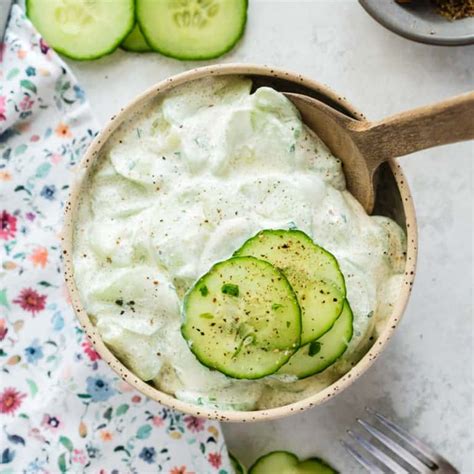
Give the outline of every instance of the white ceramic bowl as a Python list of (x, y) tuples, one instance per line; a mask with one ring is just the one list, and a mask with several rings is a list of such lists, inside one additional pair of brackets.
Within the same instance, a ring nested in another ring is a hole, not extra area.
[(399, 223), (407, 234), (407, 258), (403, 285), (391, 315), (369, 351), (353, 368), (338, 380), (323, 390), (292, 404), (270, 409), (251, 411), (237, 411), (208, 408), (181, 401), (141, 380), (119, 361), (104, 343), (85, 311), (75, 284), (72, 260), (73, 230), (79, 198), (83, 187), (89, 178), (91, 168), (101, 153), (101, 149), (120, 124), (150, 101), (179, 85), (205, 76), (236, 75), (244, 75), (252, 78), (256, 86), (268, 85), (278, 90), (298, 92), (312, 96), (357, 119), (364, 120), (364, 116), (348, 103), (346, 99), (336, 94), (327, 87), (308, 78), (282, 70), (261, 66), (231, 64), (210, 66), (192, 70), (167, 79), (153, 86), (135, 99), (110, 120), (88, 149), (79, 167), (77, 179), (72, 189), (70, 199), (65, 209), (65, 223), (62, 239), (65, 275), (73, 306), (81, 325), (97, 351), (108, 365), (123, 379), (146, 396), (160, 403), (193, 415), (223, 421), (246, 422), (279, 418), (322, 404), (345, 389), (370, 367), (383, 350), (396, 328), (401, 318), (410, 294), (415, 272), (417, 249), (417, 233), (415, 213), (411, 194), (400, 166), (394, 160), (382, 165), (378, 178), (377, 200), (374, 213), (389, 216)]

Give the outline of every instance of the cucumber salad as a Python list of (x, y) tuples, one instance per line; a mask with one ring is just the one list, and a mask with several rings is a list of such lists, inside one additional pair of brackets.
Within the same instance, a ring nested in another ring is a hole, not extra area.
[(308, 397), (331, 384), (349, 370), (368, 349), (390, 315), (401, 286), (405, 262), (405, 234), (395, 222), (383, 216), (369, 216), (346, 188), (341, 163), (315, 134), (304, 125), (297, 110), (282, 94), (266, 86), (253, 90), (251, 80), (233, 75), (195, 80), (154, 100), (118, 128), (103, 149), (81, 195), (74, 232), (73, 257), (75, 279), (84, 307), (110, 350), (140, 378), (183, 401), (224, 409), (251, 410), (280, 406)]

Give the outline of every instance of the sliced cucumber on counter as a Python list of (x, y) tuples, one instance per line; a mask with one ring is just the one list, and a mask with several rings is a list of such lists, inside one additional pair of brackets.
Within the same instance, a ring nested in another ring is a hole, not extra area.
[(190, 60), (215, 58), (230, 50), (237, 42), (244, 32), (247, 15), (247, 0), (137, 0), (136, 7), (136, 14), (142, 32), (148, 44), (156, 51), (173, 58)]
[(343, 310), (340, 316), (329, 331), (316, 341), (307, 344), (301, 347), (277, 373), (293, 375), (301, 379), (313, 375), (322, 371), (335, 362), (346, 350), (353, 333), (353, 314), (347, 299), (344, 303)]
[(276, 372), (300, 346), (301, 314), (295, 293), (284, 275), (269, 263), (250, 256), (232, 258), (214, 265), (209, 272), (198, 280), (185, 297), (183, 305), (183, 321), (181, 331), (191, 350), (202, 364), (235, 378), (256, 379)]
[(146, 41), (140, 29), (138, 24), (135, 24), (133, 29), (121, 44), (121, 48), (128, 51), (135, 52), (148, 52), (152, 50)]
[(76, 0), (72, 1), (58, 0), (26, 0), (26, 11), (28, 16), (49, 45), (60, 53), (73, 59), (84, 60), (95, 59), (113, 52), (124, 39), (132, 29), (135, 21), (134, 14), (134, 0)]
[[(60, 53), (73, 59), (82, 60), (97, 59), (112, 52), (120, 45), (125, 50), (137, 52), (155, 51), (179, 59), (208, 59), (215, 58), (229, 51), (242, 36), (246, 25), (248, 0), (136, 0), (136, 5), (134, 0), (26, 0), (26, 10), (28, 16), (50, 46)], [(138, 21), (135, 25), (135, 15)]]
[(233, 454), (229, 452), (229, 458), (233, 469), (235, 474), (247, 474), (247, 470), (246, 469), (242, 464)]
[(306, 344), (319, 338), (331, 328), (341, 313), (346, 292), (344, 278), (341, 272), (337, 261), (334, 256), (314, 243), (304, 232), (297, 230), (263, 230), (247, 241), (243, 245), (234, 255), (239, 256), (249, 255), (269, 262), (284, 273), (296, 293), (302, 313), (302, 326), (301, 345)]
[(248, 474), (337, 474), (337, 471), (318, 458), (311, 458), (301, 462), (294, 454), (284, 451), (274, 451), (264, 456), (260, 457), (250, 469)]

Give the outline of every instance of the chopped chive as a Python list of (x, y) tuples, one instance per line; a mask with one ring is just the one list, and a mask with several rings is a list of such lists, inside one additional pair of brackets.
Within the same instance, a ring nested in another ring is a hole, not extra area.
[(283, 306), (282, 304), (281, 304), (276, 303), (272, 304), (272, 310), (277, 310)]
[(238, 285), (233, 284), (229, 283), (227, 283), (222, 286), (221, 290), (223, 294), (228, 294), (232, 296), (239, 296), (239, 289)]
[(309, 348), (308, 355), (312, 357), (321, 351), (321, 344), (317, 341), (313, 341), (312, 343), (311, 341)]
[(209, 292), (207, 287), (208, 286), (204, 285), (199, 288), (199, 290), (200, 292), (203, 297), (207, 296)]
[(200, 313), (200, 318), (207, 319), (212, 319), (214, 318), (213, 314), (209, 313), (202, 313), (201, 315)]

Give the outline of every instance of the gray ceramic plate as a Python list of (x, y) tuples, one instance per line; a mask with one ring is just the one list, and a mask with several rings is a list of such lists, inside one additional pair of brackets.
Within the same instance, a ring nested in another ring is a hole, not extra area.
[(393, 32), (411, 40), (423, 43), (448, 46), (474, 44), (474, 17), (451, 21), (438, 14), (429, 0), (415, 0), (410, 4), (401, 5), (394, 0), (358, 0), (363, 8), (379, 23)]

